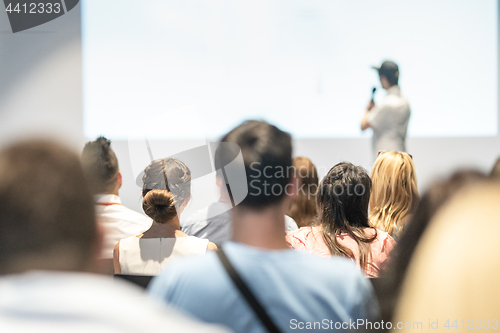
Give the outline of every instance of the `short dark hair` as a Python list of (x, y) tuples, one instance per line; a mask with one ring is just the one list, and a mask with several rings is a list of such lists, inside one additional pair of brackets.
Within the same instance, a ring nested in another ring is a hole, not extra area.
[(116, 182), (119, 169), (118, 161), (114, 151), (110, 148), (111, 141), (102, 136), (93, 141), (86, 143), (81, 156), (83, 169), (88, 180), (91, 189), (94, 194), (109, 192)]
[(390, 86), (393, 86), (398, 84), (399, 74), (399, 67), (396, 63), (392, 61), (387, 60), (382, 63), (380, 67), (374, 67), (378, 72), (380, 77), (383, 77), (382, 76), (386, 78)]
[[(8, 147), (0, 152), (0, 269), (2, 273), (11, 273), (20, 270), (19, 265), (25, 269), (57, 269), (66, 264), (50, 258), (43, 259), (43, 255), (48, 253), (70, 257), (72, 264), (82, 268), (90, 262), (97, 241), (93, 201), (85, 180), (78, 155), (54, 142), (48, 141), (26, 141)], [(38, 260), (27, 260), (38, 256)]]
[[(221, 139), (221, 143), (227, 142), (236, 144), (241, 150), (245, 169), (248, 188), (248, 194), (239, 205), (255, 208), (262, 208), (279, 202), (285, 197), (286, 191), (286, 187), (290, 182), (290, 175), (288, 172), (292, 165), (292, 150), (291, 135), (264, 121), (250, 120), (243, 123), (228, 133)], [(224, 159), (223, 154), (216, 154), (215, 165), (219, 168), (226, 164), (219, 159)], [(264, 168), (271, 171), (264, 172)], [(280, 176), (275, 176), (281, 171)]]
[(387, 80), (390, 86), (398, 85), (399, 75), (392, 75), (384, 74), (380, 74), (381, 78), (383, 75)]

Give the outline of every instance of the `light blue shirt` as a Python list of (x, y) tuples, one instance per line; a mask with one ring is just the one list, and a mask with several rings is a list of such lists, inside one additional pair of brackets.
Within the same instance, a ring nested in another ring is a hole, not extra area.
[[(278, 327), (287, 332), (294, 332), (303, 323), (312, 322), (325, 323), (347, 322), (371, 318), (378, 314), (378, 306), (374, 298), (370, 282), (363, 275), (352, 260), (338, 257), (326, 258), (294, 250), (265, 250), (229, 241), (223, 247), (227, 256), (237, 271), (265, 308)], [(204, 256), (187, 257), (173, 263), (151, 282), (149, 292), (153, 297), (159, 298), (184, 311), (204, 321), (226, 325), (236, 332), (262, 332), (266, 331), (243, 297), (233, 284), (214, 251)]]

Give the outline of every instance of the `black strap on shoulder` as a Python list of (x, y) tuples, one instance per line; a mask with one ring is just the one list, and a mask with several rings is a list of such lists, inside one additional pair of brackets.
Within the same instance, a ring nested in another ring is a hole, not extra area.
[(261, 304), (250, 290), (247, 285), (242, 279), (228, 259), (221, 247), (220, 247), (217, 252), (218, 256), (226, 271), (230, 277), (232, 281), (237, 288), (244, 297), (255, 313), (259, 319), (266, 328), (268, 332), (273, 333), (279, 333), (281, 332), (275, 324)]

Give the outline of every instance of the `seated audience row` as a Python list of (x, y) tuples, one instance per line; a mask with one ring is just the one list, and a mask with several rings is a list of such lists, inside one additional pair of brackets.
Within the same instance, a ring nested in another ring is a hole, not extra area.
[(201, 324), (171, 308), (167, 308), (145, 298), (143, 294), (123, 282), (112, 280), (108, 277), (91, 273), (95, 268), (95, 259), (102, 253), (103, 239), (95, 220), (94, 203), (78, 157), (72, 152), (56, 143), (45, 141), (28, 141), (15, 144), (0, 151), (0, 278), (0, 326), (4, 332), (150, 332), (165, 329), (176, 332), (227, 332), (222, 328)]
[[(394, 245), (394, 241), (384, 230), (390, 230), (395, 236), (400, 233), (418, 198), (415, 173), (412, 159), (407, 153), (381, 152), (372, 170), (376, 193), (372, 193), (372, 182), (364, 169), (348, 163), (342, 163), (331, 169), (320, 186), (317, 198), (318, 184), (317, 169), (308, 158), (297, 157), (292, 160), (293, 177), (299, 182), (299, 188), (288, 212), (296, 217), (301, 226), (310, 226), (296, 230), (295, 222), (285, 214), (285, 228), (288, 232), (287, 241), (291, 247), (324, 256), (339, 255), (355, 260), (369, 277), (376, 277)], [(207, 249), (216, 249), (216, 245), (208, 241), (216, 238), (219, 245), (232, 238), (232, 226), (230, 189), (221, 172), (224, 165), (221, 150), (217, 149), (215, 159), (217, 170), (217, 184), (221, 191), (220, 201), (191, 215), (180, 230), (180, 215), (191, 198), (190, 189), (190, 172), (187, 166), (180, 161), (168, 158), (154, 161), (145, 169), (143, 180), (143, 206), (145, 213), (154, 220), (147, 231), (120, 238), (114, 249), (114, 273), (145, 275), (158, 275), (163, 268), (178, 257), (193, 254), (204, 254)], [(101, 137), (87, 144), (82, 155), (82, 161), (96, 188), (103, 192), (112, 185), (113, 200), (118, 201), (117, 193), (121, 180), (117, 159), (110, 147), (110, 141)], [(111, 211), (99, 209), (96, 217), (109, 229), (115, 222), (118, 230), (109, 230), (115, 238), (126, 229), (131, 232), (130, 221), (110, 220)], [(368, 200), (372, 203), (372, 222), (368, 218)], [(131, 211), (124, 214), (131, 220), (140, 214)], [(99, 201), (104, 195), (99, 195), (97, 205), (115, 206), (110, 203), (103, 204)]]
[[(121, 206), (118, 194), (123, 179), (108, 139), (101, 137), (85, 146), (80, 163), (76, 155), (57, 144), (46, 141), (20, 143), (0, 151), (0, 290), (3, 296), (0, 302), (2, 327), (9, 331), (49, 330), (55, 331), (94, 330), (99, 332), (152, 330), (167, 327), (171, 330), (187, 332), (223, 332), (224, 328), (197, 322), (182, 313), (205, 322), (225, 326), (235, 332), (290, 332), (302, 327), (317, 330), (324, 327), (325, 317), (333, 330), (335, 323), (375, 320), (427, 323), (428, 318), (437, 318), (442, 326), (450, 318), (482, 318), (474, 326), (497, 327), (495, 292), (498, 269), (493, 264), (478, 260), (476, 253), (498, 253), (494, 237), (498, 223), (495, 200), (500, 200), (497, 180), (486, 185), (487, 176), (477, 171), (460, 171), (447, 180), (436, 183), (419, 199), (412, 156), (398, 152), (380, 152), (370, 177), (365, 169), (344, 161), (332, 167), (319, 184), (316, 166), (306, 158), (292, 159), (291, 136), (266, 122), (248, 121), (229, 132), (220, 142), (236, 144), (240, 148), (249, 194), (238, 204), (234, 204), (231, 189), (220, 172), (227, 163), (218, 151), (215, 156), (222, 204), (226, 205), (218, 216), (200, 212), (201, 220), (190, 220), (181, 232), (180, 216), (191, 198), (191, 172), (183, 162), (170, 158), (156, 159), (145, 168), (143, 179), (143, 209), (147, 217)], [(153, 302), (125, 283), (91, 273), (99, 270), (97, 258), (109, 260), (112, 245), (116, 273), (155, 275), (148, 292)], [(470, 239), (470, 221), (474, 221), (476, 229), (491, 231), (478, 240)], [(296, 171), (283, 177), (263, 170), (290, 170)], [(382, 277), (373, 281), (378, 301), (367, 277)], [(219, 248), (210, 240), (211, 234), (221, 243)], [(267, 186), (278, 187), (283, 191), (265, 191)], [(301, 229), (293, 222), (286, 214), (294, 216)], [(462, 246), (465, 241), (477, 251)], [(188, 229), (200, 237), (190, 236)]]
[[(378, 307), (373, 295), (371, 285), (352, 260), (339, 256), (327, 259), (316, 255), (290, 249), (285, 237), (283, 218), (295, 196), (299, 187), (296, 177), (277, 177), (270, 170), (289, 170), (292, 165), (292, 147), (290, 135), (267, 123), (258, 121), (247, 121), (226, 135), (221, 141), (236, 144), (240, 147), (246, 173), (247, 184), (252, 183), (244, 200), (232, 209), (233, 236), (231, 241), (226, 241), (219, 249), (203, 256), (192, 256), (177, 260), (163, 270), (161, 274), (152, 281), (149, 292), (152, 296), (194, 316), (206, 322), (224, 324), (236, 332), (291, 332), (305, 323), (321, 322), (326, 318), (333, 323), (353, 321), (370, 318), (377, 314)], [(288, 191), (265, 191), (266, 186), (285, 189)]]

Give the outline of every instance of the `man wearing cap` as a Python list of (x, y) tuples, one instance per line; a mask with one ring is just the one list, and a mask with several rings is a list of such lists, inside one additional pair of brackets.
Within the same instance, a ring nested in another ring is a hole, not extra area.
[(408, 125), (411, 112), (408, 101), (405, 96), (401, 93), (398, 83), (399, 75), (398, 65), (391, 61), (384, 61), (380, 67), (372, 67), (378, 71), (381, 84), (383, 89), (387, 90), (387, 94), (380, 104), (376, 105), (372, 99), (368, 105), (361, 123), (361, 128), (364, 132), (367, 128), (372, 128), (373, 132), (372, 142), (373, 156), (376, 157), (378, 152), (382, 150), (406, 152), (406, 147), (405, 142)]

